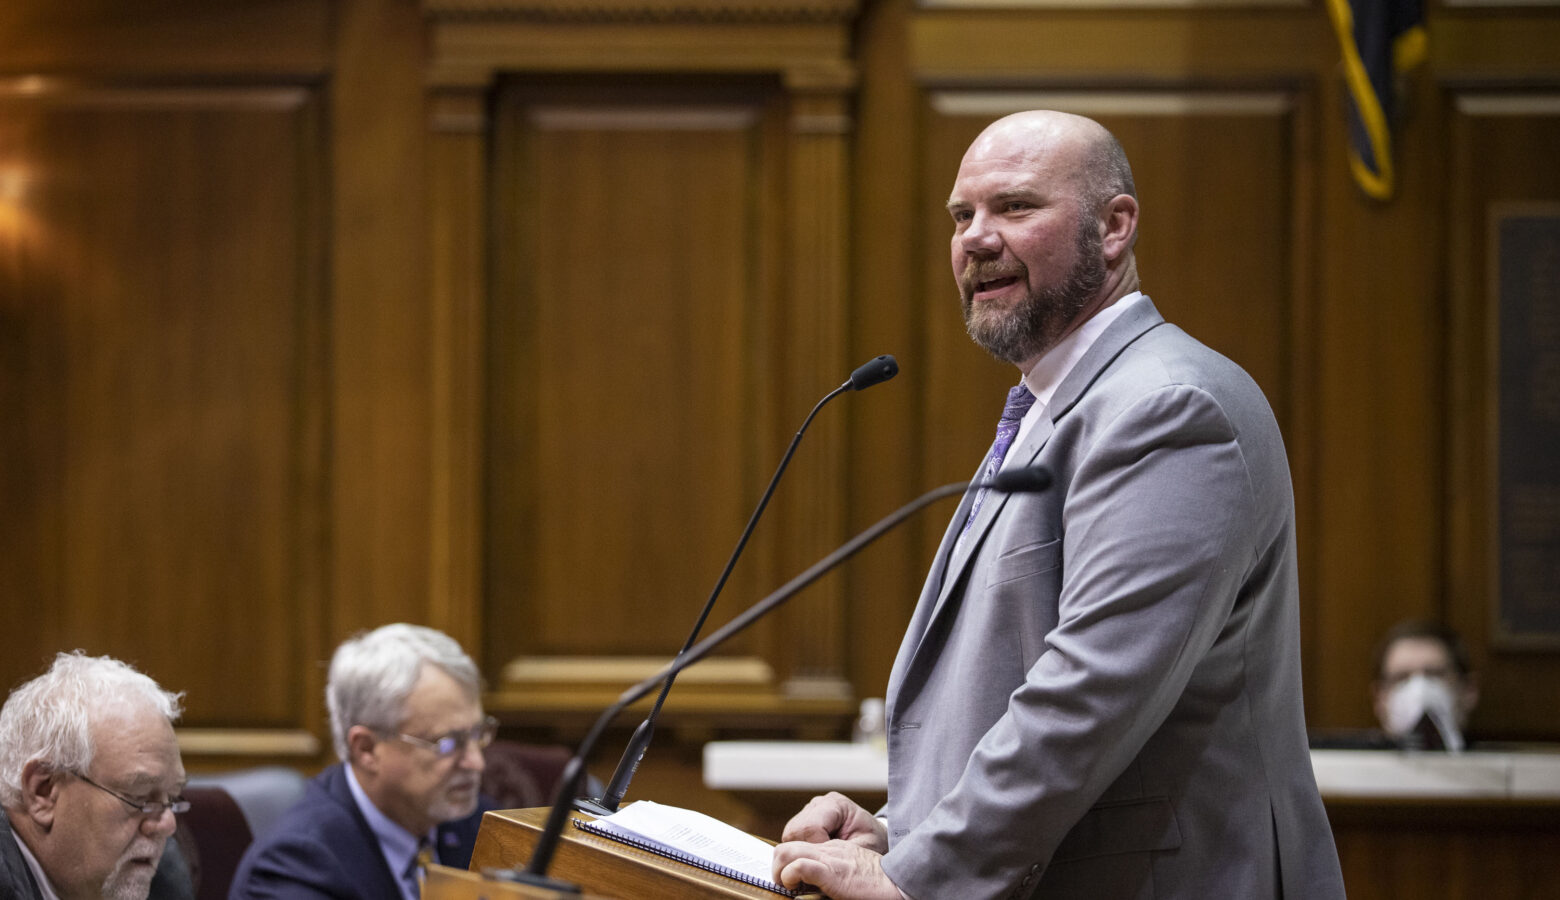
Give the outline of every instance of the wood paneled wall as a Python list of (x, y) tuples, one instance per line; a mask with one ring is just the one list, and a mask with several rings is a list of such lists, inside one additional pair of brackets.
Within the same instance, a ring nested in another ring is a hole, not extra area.
[[(1506, 642), (1494, 627), (1490, 225), (1499, 208), (1560, 200), (1560, 9), (1432, 4), (1429, 65), (1409, 81), (1395, 201), (1367, 201), (1347, 176), (1337, 44), (1321, 3), (916, 5), (912, 0), (573, 4), (444, 0), (168, 0), (132, 11), (109, 0), (17, 0), (0, 11), (0, 615), (26, 626), (0, 662), (8, 686), (73, 646), (127, 657), (188, 696), (194, 768), (267, 757), (322, 762), (321, 660), (351, 630), (403, 618), (447, 628), (479, 656), (511, 725), (566, 739), (613, 688), (570, 679), (598, 660), (672, 653), (786, 445), (814, 402), (870, 356), (896, 353), (903, 375), (821, 412), (714, 616), (717, 623), (921, 490), (971, 473), (1012, 373), (964, 339), (946, 261), (945, 196), (964, 145), (992, 117), (1038, 104), (1093, 114), (1119, 134), (1133, 161), (1143, 202), (1141, 268), (1148, 291), (1173, 320), (1246, 366), (1269, 393), (1288, 440), (1301, 519), (1308, 720), (1318, 728), (1366, 725), (1370, 648), (1383, 629), (1405, 615), (1443, 616), (1470, 636), (1486, 690), (1474, 728), (1493, 737), (1560, 738), (1560, 653)], [(674, 696), (674, 730), (690, 741), (715, 733), (839, 734), (856, 697), (879, 694), (947, 510), (938, 508), (862, 555), (730, 651), (736, 665)], [(693, 755), (676, 749), (646, 790), (686, 791)], [(504, 667), (517, 657), (558, 663), (522, 686), (504, 684)]]
[[(1480, 722), (1491, 728), (1519, 734), (1554, 734), (1555, 712), (1560, 706), (1560, 657), (1552, 640), (1535, 645), (1507, 632), (1492, 609), (1501, 588), (1496, 572), (1498, 524), (1496, 505), (1499, 451), (1495, 433), (1501, 399), (1497, 390), (1497, 260), (1493, 258), (1494, 236), (1503, 216), (1519, 212), (1560, 215), (1560, 170), (1537, 159), (1554, 159), (1560, 144), (1560, 90), (1554, 84), (1528, 89), (1499, 84), (1456, 91), (1443, 99), (1449, 150), (1443, 177), (1447, 179), (1446, 263), (1443, 272), (1448, 308), (1444, 348), (1447, 371), (1444, 418), (1448, 436), (1445, 480), (1440, 487), (1447, 538), (1444, 590), (1446, 618), (1482, 651)], [(1528, 324), (1550, 342), (1557, 338), (1553, 280), (1547, 305), (1535, 304)], [(1536, 583), (1555, 585), (1554, 556), (1549, 557), (1549, 572), (1534, 572)], [(1560, 377), (1531, 385), (1534, 395), (1560, 388)], [(1560, 248), (1550, 247), (1547, 260), (1536, 261), (1552, 269), (1560, 259)]]
[[(766, 102), (777, 90), (726, 97), (699, 84), (645, 94), (642, 84), (602, 84), (596, 92), (569, 98), (557, 88), (516, 87), (498, 96), (494, 293), (512, 299), (489, 307), (488, 517), (484, 634), (490, 659), (510, 659), (520, 655), (653, 655), (678, 646), (743, 522), (743, 511), (711, 500), (757, 493), (762, 475), (748, 466), (766, 429), (758, 411), (772, 409), (771, 383), (756, 380), (751, 362), (766, 358), (779, 291), (767, 274), (778, 268), (777, 200), (766, 172)], [(758, 580), (745, 576), (731, 587), (751, 596)], [(626, 565), (606, 564), (603, 553), (620, 554)], [(631, 630), (602, 625), (635, 622)]]
[(27, 639), (7, 654), (9, 681), (37, 668), (53, 649), (80, 645), (135, 659), (170, 685), (187, 686), (190, 721), (291, 732), (301, 746), (312, 746), (320, 611), (326, 573), (317, 520), (326, 477), (324, 184), (317, 149), (322, 122), (318, 96), (304, 87), (108, 87), (33, 85), (18, 79), (0, 97), (0, 139), (22, 208), (8, 226), (0, 287), (6, 349), (4, 614)]
[[(1537, 161), (1557, 150), (1550, 101), (1558, 72), (1541, 47), (1560, 25), (1555, 10), (1430, 7), (1430, 63), (1410, 81), (1399, 138), (1400, 196), (1385, 205), (1365, 199), (1348, 176), (1336, 40), (1321, 5), (1225, 4), (1177, 11), (1030, 7), (997, 10), (958, 2), (937, 8), (875, 7), (863, 19), (876, 51), (864, 56), (862, 125), (856, 155), (882, 172), (862, 170), (856, 217), (865, 259), (894, 259), (898, 276), (882, 279), (883, 267), (860, 267), (854, 298), (894, 324), (868, 323), (916, 350), (906, 376), (922, 408), (899, 410), (919, 452), (923, 483), (968, 473), (1010, 375), (962, 343), (944, 259), (947, 228), (938, 209), (963, 144), (983, 120), (1029, 105), (1049, 105), (1094, 115), (1119, 133), (1133, 161), (1144, 206), (1140, 256), (1145, 288), (1175, 321), (1246, 366), (1266, 389), (1285, 430), (1299, 506), (1308, 720), (1316, 727), (1363, 727), (1371, 721), (1367, 688), (1373, 644), (1391, 623), (1411, 615), (1445, 618), (1471, 636), (1476, 665), (1503, 694), (1475, 714), (1474, 731), (1493, 737), (1555, 738), (1554, 654), (1493, 639), (1491, 460), (1488, 445), (1493, 369), (1486, 350), (1492, 300), (1482, 259), (1492, 203), (1552, 199), (1551, 166)], [(934, 549), (938, 522), (924, 526), (917, 550), (895, 557), (887, 571), (851, 573), (860, 585), (884, 586)], [(903, 622), (914, 590), (911, 575), (892, 598), (863, 597), (882, 621)], [(916, 198), (882, 200), (909, 178), (920, 185)], [(886, 225), (896, 215), (913, 217), (913, 229)], [(1467, 123), (1465, 109), (1486, 111), (1478, 127)], [(916, 142), (905, 144), (903, 122), (915, 122)]]

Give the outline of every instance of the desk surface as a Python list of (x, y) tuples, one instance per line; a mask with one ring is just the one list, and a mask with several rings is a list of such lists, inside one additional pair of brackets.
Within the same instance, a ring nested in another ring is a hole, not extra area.
[[(1560, 799), (1560, 752), (1494, 752), (1472, 751), (1459, 754), (1365, 750), (1313, 750), (1311, 756), (1319, 787), (1326, 797), (1356, 797)], [(874, 745), (836, 742), (785, 742), (721, 741), (705, 744), (703, 766), (705, 784), (712, 789), (740, 791), (770, 790), (781, 791), (884, 791), (888, 782), (886, 751)]]

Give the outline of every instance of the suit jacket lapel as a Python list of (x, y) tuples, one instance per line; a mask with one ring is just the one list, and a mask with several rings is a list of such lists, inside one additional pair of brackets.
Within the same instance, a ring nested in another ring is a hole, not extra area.
[[(955, 546), (948, 564), (948, 571), (953, 577), (943, 580), (938, 600), (939, 608), (946, 602), (953, 586), (973, 559), (976, 551), (1010, 496), (1002, 492), (989, 491), (962, 544)], [(1023, 442), (1009, 451), (1004, 467), (1010, 466), (1021, 467), (1031, 465), (1055, 429), (1051, 418), (1042, 411), (1042, 418), (1033, 427)]]
[(1063, 380), (1047, 405), (1047, 414), (1051, 421), (1057, 421), (1070, 410), (1116, 357), (1146, 332), (1166, 323), (1146, 294), (1142, 301), (1125, 310), (1100, 336)]
[[(969, 491), (945, 534), (890, 679), (889, 696), (895, 697), (906, 675), (923, 654), (924, 639), (938, 619), (963, 596), (955, 597), (955, 589), (971, 564), (986, 532), (990, 529), (1006, 503), (1007, 494), (989, 493), (965, 540), (954, 553), (960, 528), (975, 494)], [(1072, 408), (1110, 363), (1139, 336), (1165, 322), (1146, 295), (1109, 325), (1059, 385), (1029, 435), (1008, 453), (1014, 465), (1032, 465), (1055, 430), (1055, 423)], [(1053, 490), (1066, 488), (1059, 484)]]
[[(907, 666), (917, 649), (936, 608), (940, 607), (940, 596), (949, 582), (947, 578), (952, 551), (958, 540), (962, 524), (968, 516), (976, 495), (976, 491), (966, 491), (945, 532), (923, 585), (922, 591), (907, 628), (889, 678), (887, 697), (894, 698)], [(990, 456), (990, 450), (971, 479), (980, 477)]]
[(17, 845), (17, 841), (4, 811), (0, 809), (0, 888), (5, 888), (7, 899), (15, 895), (16, 900), (41, 900), (42, 894), (32, 875), (31, 870)]
[[(358, 807), (347, 782), (346, 763), (337, 763), (333, 771), (327, 769), (325, 784), (326, 790), (334, 801), (346, 808), (355, 824), (364, 843), (357, 849), (368, 851), (361, 858), (351, 861), (350, 865), (366, 867), (379, 874), (379, 886), (371, 892), (374, 896), (396, 897), (400, 895), (399, 879), (397, 873), (392, 872), (372, 828)], [(343, 846), (337, 850), (340, 855), (347, 847)]]

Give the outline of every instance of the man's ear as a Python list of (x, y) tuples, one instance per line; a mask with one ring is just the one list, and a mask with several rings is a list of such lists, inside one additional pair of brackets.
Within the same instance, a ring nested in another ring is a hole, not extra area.
[(33, 759), (23, 766), (21, 782), (22, 794), (20, 802), (25, 813), (43, 829), (51, 828), (58, 803), (58, 796), (63, 784), (63, 776), (42, 760)]
[(1101, 216), (1102, 238), (1102, 252), (1107, 263), (1114, 263), (1129, 253), (1134, 244), (1138, 217), (1138, 204), (1133, 196), (1126, 194), (1119, 194), (1106, 203)]
[(353, 725), (347, 733), (348, 761), (362, 772), (377, 773), (379, 762), (375, 749), (379, 743), (378, 735), (370, 728), (360, 725)]

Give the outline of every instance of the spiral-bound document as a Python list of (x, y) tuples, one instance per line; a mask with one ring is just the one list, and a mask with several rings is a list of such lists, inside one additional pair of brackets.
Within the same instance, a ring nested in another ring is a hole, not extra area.
[(647, 801), (635, 801), (615, 814), (589, 822), (579, 819), (572, 820), (576, 827), (589, 833), (599, 835), (788, 897), (795, 893), (771, 880), (773, 846), (721, 821), (697, 812)]

